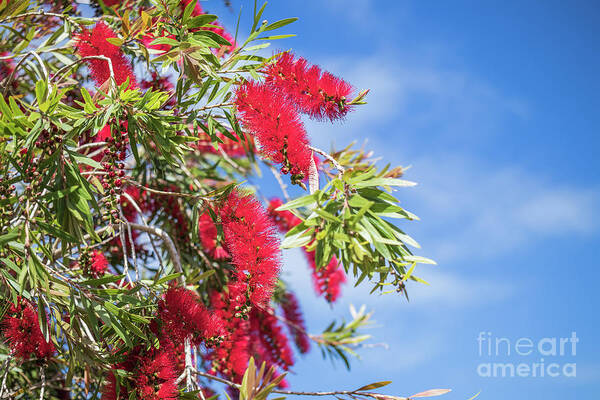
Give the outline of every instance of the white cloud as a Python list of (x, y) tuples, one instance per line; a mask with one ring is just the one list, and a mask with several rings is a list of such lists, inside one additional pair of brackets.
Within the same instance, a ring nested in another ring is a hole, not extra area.
[(423, 265), (418, 267), (414, 273), (430, 284), (410, 283), (408, 287), (410, 301), (406, 300), (404, 296), (393, 294), (382, 295), (374, 294), (368, 294), (373, 286), (368, 282), (363, 282), (358, 287), (354, 287), (355, 278), (348, 276), (348, 281), (342, 288), (343, 295), (333, 307), (322, 307), (326, 304), (324, 299), (318, 297), (314, 294), (308, 266), (305, 259), (299, 250), (289, 250), (284, 252), (284, 270), (282, 275), (283, 279), (290, 283), (293, 291), (302, 295), (303, 307), (308, 310), (323, 310), (318, 316), (325, 316), (329, 318), (333, 315), (349, 317), (348, 308), (350, 304), (357, 306), (364, 304), (378, 311), (377, 313), (390, 311), (394, 313), (400, 310), (404, 313), (419, 313), (426, 311), (437, 313), (440, 309), (476, 308), (507, 299), (520, 289), (519, 284), (479, 277), (471, 273), (461, 275), (446, 268), (441, 268), (437, 266)]
[(407, 194), (414, 211), (427, 215), (425, 222), (418, 222), (425, 226), (424, 233), (435, 247), (436, 257), (441, 258), (440, 262), (464, 260), (479, 256), (492, 256), (508, 252), (542, 239), (558, 240), (574, 235), (584, 235), (594, 232), (598, 227), (600, 212), (598, 205), (599, 193), (596, 188), (583, 188), (565, 183), (554, 182), (531, 174), (518, 167), (489, 166), (482, 161), (456, 156), (441, 156), (434, 158), (426, 158), (416, 161), (410, 177), (421, 184)]
[(375, 16), (373, 6), (373, 0), (354, 0), (350, 3), (345, 0), (329, 0), (322, 3), (322, 5), (326, 7), (337, 16), (343, 15), (349, 22), (358, 22), (373, 21)]

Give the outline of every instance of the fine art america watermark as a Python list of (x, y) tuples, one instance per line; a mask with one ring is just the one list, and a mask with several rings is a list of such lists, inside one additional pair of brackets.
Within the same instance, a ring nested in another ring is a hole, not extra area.
[(536, 378), (542, 378), (547, 377), (551, 378), (562, 377), (572, 378), (576, 377), (576, 363), (571, 360), (576, 356), (579, 339), (575, 331), (568, 337), (547, 337), (536, 339), (525, 337), (513, 339), (495, 336), (490, 332), (480, 332), (477, 338), (478, 352), (481, 361), (477, 367), (477, 373), (480, 377), (497, 378), (513, 377)]

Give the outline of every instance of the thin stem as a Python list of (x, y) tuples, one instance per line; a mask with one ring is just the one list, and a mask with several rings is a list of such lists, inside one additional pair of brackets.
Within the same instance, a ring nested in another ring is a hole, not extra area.
[(219, 147), (218, 151), (226, 162), (239, 173), (244, 174), (246, 171), (232, 160), (223, 149)]
[(126, 177), (127, 181), (132, 184), (146, 191), (157, 194), (173, 196), (187, 198), (196, 198), (204, 200), (208, 200), (207, 199), (198, 195), (189, 193), (185, 193), (168, 191), (164, 191), (147, 187), (131, 178)]
[[(138, 213), (142, 222), (145, 226), (149, 226), (148, 225), (144, 216), (141, 209), (137, 203), (128, 193), (125, 192), (120, 195), (125, 197), (132, 205)], [(159, 275), (164, 270), (164, 266), (162, 258), (151, 235), (147, 232), (146, 232), (156, 257), (159, 262), (160, 268)]]
[(226, 103), (221, 103), (213, 105), (209, 105), (201, 107), (195, 110), (196, 111), (202, 111), (210, 109), (226, 107), (231, 106), (235, 105), (234, 104), (233, 102), (224, 102)]
[[(281, 390), (275, 389), (270, 392), (275, 393), (288, 395), (309, 396), (334, 396), (338, 395), (359, 396), (363, 396), (377, 399), (381, 399), (384, 395), (377, 393), (366, 392), (354, 390), (324, 391), (301, 391)], [(240, 385), (228, 380), (200, 371), (194, 369), (193, 373), (237, 389), (238, 389), (242, 386)], [(407, 398), (394, 396), (395, 400), (408, 400)]]
[(336, 160), (328, 153), (321, 149), (310, 146), (309, 145), (310, 150), (311, 150), (323, 156), (329, 161), (330, 161), (337, 170), (338, 172), (338, 177), (341, 179), (344, 172), (345, 172), (345, 168)]
[[(60, 68), (54, 75), (52, 79), (59, 77), (63, 72), (68, 70), (73, 67), (88, 60), (96, 59), (108, 61), (109, 65), (109, 69), (111, 78), (115, 81), (113, 68), (111, 59), (107, 57), (103, 56), (87, 56), (80, 58), (69, 64)], [(60, 77), (56, 83), (60, 83), (64, 78)]]
[[(156, 236), (161, 237), (166, 246), (175, 268), (177, 272), (183, 273), (183, 271), (178, 251), (177, 251), (173, 241), (166, 232), (156, 227), (138, 224), (136, 223), (128, 222), (131, 228), (145, 232), (150, 233)], [(182, 284), (184, 283), (183, 279), (180, 275), (179, 279)]]
[(189, 337), (185, 339), (185, 358), (186, 380), (186, 387), (188, 391), (192, 391), (192, 369), (193, 371), (191, 352), (191, 345)]
[(30, 12), (22, 14), (7, 17), (0, 20), (0, 24), (14, 20), (26, 18), (32, 16), (42, 16), (55, 17), (64, 20), (68, 21), (75, 22), (70, 16), (64, 14), (60, 14), (48, 12), (41, 10), (37, 12)]
[[(119, 234), (123, 256), (123, 273), (129, 283), (133, 285), (133, 283), (128, 270), (129, 269), (127, 249), (127, 243), (125, 239), (124, 228), (129, 225), (121, 222), (119, 229)], [(125, 280), (121, 280), (119, 284), (119, 288), (122, 288), (125, 283)]]
[(46, 381), (45, 370), (44, 366), (40, 366), (41, 383), (40, 400), (43, 400), (44, 398), (45, 391), (46, 385)]
[(0, 400), (3, 396), (3, 394), (6, 388), (6, 382), (9, 370), (9, 365), (12, 358), (9, 354), (8, 356), (2, 367), (4, 374), (0, 388)]
[[(128, 237), (130, 244), (130, 248), (134, 266), (136, 281), (140, 281), (139, 275), (139, 271), (137, 261), (136, 251), (135, 247), (135, 243), (133, 238), (131, 226), (128, 224), (126, 224)], [(127, 220), (124, 215), (123, 212), (122, 207), (119, 203), (119, 208), (120, 216), (123, 220)]]
[(3, 96), (6, 97), (7, 93), (8, 90), (10, 85), (13, 80), (16, 73), (19, 68), (29, 56), (33, 55), (34, 52), (29, 52), (22, 57), (24, 58), (21, 58), (14, 68), (11, 73), (3, 84), (4, 84)]
[(285, 184), (279, 172), (275, 167), (269, 164), (268, 165), (268, 166), (278, 183), (281, 189), (283, 195), (287, 203), (291, 200), (291, 199), (287, 191), (287, 184)]
[(107, 145), (107, 142), (93, 142), (91, 143), (87, 143), (77, 147), (75, 150), (75, 151), (80, 152), (80, 151), (88, 148), (101, 147)]

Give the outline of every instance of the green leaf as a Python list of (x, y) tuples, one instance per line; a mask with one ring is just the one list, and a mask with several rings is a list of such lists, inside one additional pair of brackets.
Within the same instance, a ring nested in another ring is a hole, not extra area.
[[(216, 20), (218, 16), (207, 14), (202, 14), (204, 15), (197, 16), (188, 21), (187, 26), (190, 29), (197, 28), (208, 24)], [(189, 4), (194, 3), (193, 1)]]
[(268, 31), (280, 28), (287, 25), (292, 23), (298, 20), (298, 18), (294, 17), (292, 18), (286, 18), (270, 24), (264, 28), (264, 31)]
[(118, 38), (114, 38), (110, 37), (112, 38), (106, 38), (106, 42), (107, 41), (112, 44), (119, 47), (123, 45), (124, 42), (123, 39)]
[(254, 18), (252, 28), (251, 27), (251, 32), (255, 32), (261, 17), (267, 4), (267, 2), (264, 3), (257, 13), (256, 8), (257, 3), (256, 0), (255, 0), (254, 7)]
[(423, 264), (438, 265), (435, 261), (428, 258), (422, 257), (421, 256), (409, 255), (410, 256), (405, 256), (403, 257), (406, 261), (419, 263)]
[(182, 273), (178, 272), (176, 273), (170, 274), (163, 277), (159, 279), (155, 282), (155, 285), (159, 285), (166, 282), (176, 279), (183, 275)]
[(295, 35), (297, 34), (286, 34), (282, 35), (278, 35), (262, 37), (258, 38), (258, 40), (275, 40), (288, 38), (297, 36)]
[(285, 237), (281, 244), (281, 248), (284, 249), (291, 248), (302, 247), (308, 244), (312, 241), (312, 235), (305, 233), (301, 233), (301, 234), (289, 236)]
[(182, 22), (185, 24), (188, 20), (193, 11), (197, 4), (196, 1), (190, 1), (188, 5), (185, 8), (182, 17)]
[(10, 232), (1, 236), (0, 237), (0, 246), (2, 246), (7, 243), (13, 241), (18, 238), (20, 237), (20, 232), (15, 231), (11, 231), (13, 232)]
[(314, 194), (306, 195), (293, 200), (277, 208), (276, 211), (281, 211), (290, 210), (314, 204), (316, 201), (317, 196), (319, 192), (315, 192)]
[(353, 185), (357, 188), (362, 188), (380, 186), (388, 186), (407, 187), (411, 187), (417, 184), (414, 182), (393, 178), (375, 178), (364, 181), (359, 182)]

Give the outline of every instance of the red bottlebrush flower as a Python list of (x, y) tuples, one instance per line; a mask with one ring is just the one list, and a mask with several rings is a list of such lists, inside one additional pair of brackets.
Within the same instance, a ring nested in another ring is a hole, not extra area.
[(344, 117), (351, 108), (347, 103), (353, 91), (352, 85), (326, 71), (321, 71), (319, 66), (311, 65), (302, 57), (295, 59), (293, 54), (289, 52), (283, 52), (276, 61), (265, 68), (266, 82), (285, 93), (296, 105), (299, 110), (312, 118), (319, 119), (327, 118), (332, 121)]
[(239, 384), (247, 367), (250, 356), (249, 349), (250, 342), (249, 333), (247, 294), (247, 285), (241, 282), (231, 281), (224, 292), (213, 291), (210, 296), (211, 304), (216, 315), (223, 321), (225, 334), (223, 342), (212, 350), (208, 358), (211, 362), (213, 371), (218, 372)]
[(107, 377), (101, 392), (102, 393), (101, 398), (103, 400), (113, 400), (124, 399), (128, 398), (126, 388), (119, 386), (119, 392), (120, 396), (117, 398), (117, 383), (115, 375), (111, 371), (107, 376)]
[(264, 304), (270, 297), (280, 269), (281, 261), (281, 252), (275, 228), (268, 215), (254, 196), (233, 190), (221, 207), (220, 211), (226, 248), (232, 258), (232, 263), (237, 269), (238, 274), (248, 274), (239, 281), (245, 281), (249, 284), (250, 300), (253, 304)]
[(179, 392), (175, 383), (178, 376), (175, 368), (174, 359), (174, 355), (166, 351), (160, 351), (156, 354), (151, 353), (140, 359), (139, 365), (135, 379), (136, 390), (142, 399), (153, 400), (163, 400), (172, 399), (174, 400), (179, 398)]
[(98, 250), (94, 250), (91, 255), (90, 270), (90, 274), (97, 276), (102, 276), (107, 271), (108, 267), (108, 261), (102, 252)]
[(54, 344), (50, 341), (46, 341), (42, 332), (39, 326), (37, 311), (31, 303), (24, 299), (18, 298), (17, 303), (10, 305), (0, 324), (1, 330), (12, 353), (17, 357), (23, 360), (27, 360), (33, 357), (41, 359), (49, 359), (56, 351)]
[(269, 203), (268, 207), (268, 211), (272, 219), (278, 227), (283, 234), (287, 232), (297, 225), (303, 221), (291, 212), (287, 210), (281, 211), (276, 211), (277, 208), (284, 204), (280, 198), (272, 198)]
[(112, 135), (110, 125), (106, 124), (100, 131), (99, 130), (95, 138), (95, 142), (106, 142)]
[[(258, 364), (265, 362), (268, 368), (275, 367), (286, 371), (294, 363), (291, 349), (281, 327), (272, 312), (258, 307), (252, 308), (249, 314), (248, 289), (244, 282), (231, 280), (223, 292), (212, 291), (210, 298), (214, 313), (220, 317), (224, 324), (226, 334), (222, 343), (210, 352), (207, 359), (212, 362), (212, 370), (237, 383), (241, 382), (242, 377), (247, 367), (250, 356), (253, 356)], [(283, 382), (278, 386), (286, 387), (287, 383)]]
[(219, 244), (217, 242), (217, 229), (212, 219), (208, 213), (201, 215), (198, 222), (199, 236), (204, 250), (213, 258), (219, 260), (226, 259), (230, 257), (229, 253)]
[[(103, 22), (98, 22), (92, 30), (83, 30), (80, 34), (76, 36), (76, 44), (77, 52), (81, 57), (96, 56), (102, 56), (110, 58), (116, 82), (119, 86), (129, 78), (129, 88), (132, 89), (138, 86), (130, 63), (122, 52), (119, 47), (106, 41), (109, 38), (117, 38), (116, 34)], [(92, 77), (98, 86), (102, 86), (110, 77), (110, 71), (108, 61), (99, 59), (86, 60), (91, 72)]]
[(121, 0), (101, 0), (104, 4), (104, 5), (108, 7), (112, 7), (116, 5), (118, 5), (123, 1)]
[(312, 269), (312, 275), (315, 291), (320, 295), (324, 295), (326, 300), (331, 303), (335, 302), (341, 293), (341, 285), (345, 283), (346, 277), (344, 270), (339, 264), (337, 259), (334, 255), (326, 266), (320, 268), (316, 265), (314, 252), (305, 252), (306, 256)]
[(181, 342), (190, 336), (193, 344), (198, 345), (205, 340), (210, 340), (223, 335), (223, 328), (219, 319), (215, 316), (203, 305), (195, 292), (179, 287), (171, 287), (164, 293), (164, 298), (159, 301), (158, 308), (158, 316), (162, 324), (162, 332), (170, 337), (174, 343)]
[(111, 372), (108, 374), (107, 381), (102, 389), (102, 399), (117, 400), (124, 400), (135, 394), (136, 398), (148, 400), (176, 400), (179, 394), (176, 383), (178, 375), (175, 364), (176, 355), (172, 345), (167, 345), (157, 349), (144, 349), (139, 346), (126, 353), (126, 358), (123, 362), (113, 365), (112, 369), (118, 369), (126, 371), (128, 375), (119, 387), (119, 393), (117, 397), (117, 380), (115, 374)]
[[(153, 91), (157, 91), (166, 92), (170, 94), (174, 94), (175, 87), (168, 78), (159, 76), (157, 72), (152, 72), (152, 76), (151, 80), (145, 80), (141, 81), (140, 86), (144, 89), (152, 89)], [(174, 106), (176, 102), (175, 96), (171, 96), (167, 101), (166, 106), (170, 108)]]
[(305, 322), (296, 297), (292, 292), (286, 292), (281, 305), (286, 320), (289, 322), (288, 327), (291, 335), (294, 339), (294, 341), (299, 351), (303, 354), (308, 352), (310, 348), (310, 341), (306, 331)]
[(253, 347), (260, 356), (261, 360), (266, 362), (269, 366), (275, 365), (287, 371), (294, 363), (292, 351), (289, 345), (288, 340), (271, 309), (265, 310), (254, 308), (250, 317), (252, 334), (254, 338), (252, 342)]
[(289, 104), (285, 95), (269, 86), (251, 82), (247, 82), (238, 88), (236, 95), (235, 102), (241, 120), (246, 129), (253, 133), (263, 153), (270, 159), (276, 163), (283, 164), (281, 169), (283, 174), (292, 173), (292, 182), (296, 183), (308, 176), (311, 162), (311, 152), (305, 130), (299, 116), (293, 106)]

